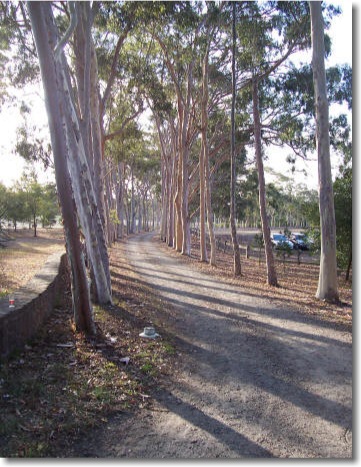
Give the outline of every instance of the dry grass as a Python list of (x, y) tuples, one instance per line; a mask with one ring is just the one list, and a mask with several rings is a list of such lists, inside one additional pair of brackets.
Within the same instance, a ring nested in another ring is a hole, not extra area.
[(51, 254), (64, 249), (64, 237), (62, 229), (38, 229), (38, 237), (34, 237), (33, 230), (23, 230), (11, 233), (12, 240), (5, 243), (5, 247), (0, 249), (0, 296), (3, 296), (26, 284), (43, 265)]
[[(83, 440), (85, 447), (89, 441), (88, 433), (108, 422), (111, 417), (117, 417), (119, 423), (131, 413), (149, 406), (152, 400), (151, 395), (163, 381), (169, 379), (176, 355), (172, 337), (162, 330), (157, 318), (163, 305), (152, 292), (136, 281), (134, 271), (125, 262), (125, 243), (119, 242), (110, 251), (111, 270), (114, 277), (113, 286), (114, 305), (109, 306), (95, 306), (94, 311), (97, 333), (96, 337), (89, 338), (74, 331), (69, 290), (63, 294), (64, 302), (56, 308), (34, 339), (21, 351), (14, 354), (10, 360), (0, 366), (0, 457), (67, 457), (71, 451), (73, 444)], [(150, 318), (162, 337), (154, 341), (140, 338), (139, 334), (150, 322)], [(126, 357), (130, 358), (128, 364), (122, 360)]]

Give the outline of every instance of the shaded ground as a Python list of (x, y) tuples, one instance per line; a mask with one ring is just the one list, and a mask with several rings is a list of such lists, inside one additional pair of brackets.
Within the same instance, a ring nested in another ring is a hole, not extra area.
[[(350, 304), (340, 307), (311, 310), (312, 299), (305, 304), (305, 295), (296, 294), (296, 306), (289, 300), (287, 287), (278, 290), (275, 302), (261, 280), (250, 282), (244, 289), (221, 268), (204, 275), (201, 266), (172, 252), (149, 235), (141, 235), (115, 245), (110, 252), (115, 302), (113, 307), (95, 308), (99, 333), (97, 339), (88, 342), (72, 332), (69, 308), (66, 304), (54, 314), (37, 338), (7, 366), (3, 366), (0, 373), (0, 412), (3, 420), (0, 441), (0, 456), (172, 458), (303, 457), (350, 457), (352, 453), (351, 438), (351, 392), (352, 364)], [(156, 342), (139, 339), (139, 332), (148, 324), (154, 324), (161, 337)], [(124, 357), (131, 358), (127, 366), (121, 361)]]
[[(176, 353), (171, 337), (152, 342), (140, 338), (139, 334), (149, 322), (150, 315), (157, 315), (161, 304), (151, 292), (136, 284), (127, 273), (114, 279), (114, 305), (104, 307), (94, 306), (97, 334), (95, 338), (88, 339), (74, 331), (72, 318), (70, 292), (65, 290), (62, 300), (34, 338), (22, 350), (14, 352), (8, 362), (0, 362), (0, 457), (67, 457), (79, 440), (91, 437), (98, 426), (108, 427), (109, 420), (128, 418), (150, 404), (150, 394), (169, 378)], [(116, 251), (119, 257), (116, 263), (116, 271), (125, 269), (123, 243), (117, 245)], [(86, 445), (77, 455), (87, 457)]]
[[(280, 288), (268, 287), (265, 283), (266, 279), (266, 266), (264, 261), (259, 261), (254, 258), (247, 259), (243, 256), (241, 257), (242, 269), (242, 276), (234, 279), (233, 272), (233, 256), (229, 254), (224, 254), (222, 250), (217, 251), (217, 267), (211, 268), (208, 264), (196, 262), (200, 259), (199, 240), (193, 237), (191, 254), (191, 258), (182, 257), (191, 267), (199, 269), (216, 277), (227, 277), (227, 281), (237, 285), (259, 297), (268, 298), (276, 302), (281, 306), (287, 306), (305, 313), (317, 315), (321, 318), (337, 322), (352, 323), (352, 273), (349, 283), (345, 279), (345, 272), (340, 272), (338, 279), (338, 288), (340, 299), (340, 304), (329, 303), (314, 299), (318, 284), (319, 266), (315, 264), (291, 262), (284, 262), (275, 255), (275, 262)], [(173, 250), (166, 248), (169, 255), (180, 257)]]
[[(180, 352), (177, 369), (169, 376), (168, 383), (153, 394), (152, 405), (139, 412), (135, 417), (111, 420), (105, 429), (96, 430), (94, 434), (73, 448), (70, 455), (106, 457), (151, 458), (197, 458), (292, 457), (303, 458), (326, 457), (347, 458), (352, 456), (351, 433), (352, 411), (351, 395), (352, 381), (352, 352), (350, 327), (344, 323), (338, 324), (280, 306), (222, 280), (210, 276), (189, 267), (189, 261), (180, 261), (168, 254), (147, 234), (128, 239), (127, 254), (130, 264), (128, 273), (132, 278), (137, 271), (136, 283), (156, 290), (164, 308), (158, 311), (155, 322), (161, 335), (171, 333)], [(124, 274), (124, 265), (121, 273), (113, 270), (113, 276)]]

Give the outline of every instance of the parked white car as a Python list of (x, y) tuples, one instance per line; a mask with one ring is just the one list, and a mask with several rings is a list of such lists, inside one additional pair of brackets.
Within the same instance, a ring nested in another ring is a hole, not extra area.
[(295, 248), (293, 244), (285, 235), (277, 233), (273, 233), (271, 237), (271, 240), (275, 248), (277, 248), (281, 246), (281, 244), (287, 244), (290, 248), (291, 249)]

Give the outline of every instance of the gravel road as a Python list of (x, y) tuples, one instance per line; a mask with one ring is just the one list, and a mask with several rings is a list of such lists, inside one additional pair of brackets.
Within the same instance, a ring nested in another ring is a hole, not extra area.
[(166, 388), (158, 392), (152, 410), (145, 410), (135, 417), (112, 421), (107, 428), (108, 433), (117, 431), (119, 443), (110, 442), (105, 433), (99, 435), (97, 442), (98, 456), (137, 458), (271, 458), (352, 458), (352, 335), (343, 328), (314, 317), (281, 307), (272, 302), (245, 292), (240, 288), (197, 271), (160, 248), (149, 233), (129, 239), (127, 252), (129, 261), (139, 273), (139, 279), (152, 284), (162, 298), (165, 310), (169, 309), (166, 325), (178, 338), (180, 352), (179, 367)]

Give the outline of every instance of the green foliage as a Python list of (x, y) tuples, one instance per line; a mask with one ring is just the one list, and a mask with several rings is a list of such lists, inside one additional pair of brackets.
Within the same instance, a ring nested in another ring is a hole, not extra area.
[(264, 248), (264, 242), (263, 233), (261, 232), (255, 234), (253, 240), (253, 244), (258, 250), (259, 251), (258, 256), (258, 262), (260, 266), (260, 264), (262, 251)]
[(25, 193), (21, 190), (17, 190), (13, 187), (8, 190), (7, 203), (7, 219), (13, 223), (15, 230), (18, 222), (24, 221), (28, 219), (28, 217)]
[(312, 226), (307, 229), (306, 234), (306, 240), (310, 248), (309, 252), (313, 255), (320, 254), (321, 248), (321, 235), (319, 225), (316, 227)]
[(59, 207), (57, 193), (55, 184), (50, 183), (46, 185), (42, 186), (42, 193), (39, 208), (39, 216), (43, 227), (50, 227), (56, 223), (56, 220), (59, 215)]
[(335, 214), (336, 218), (336, 232), (337, 254), (337, 260), (340, 267), (344, 269), (348, 268), (352, 258), (352, 168), (347, 166), (343, 171), (336, 179), (334, 183)]
[(57, 194), (55, 184), (51, 184), (42, 185), (38, 182), (36, 173), (31, 169), (26, 169), (23, 174), (19, 182), (15, 183), (11, 188), (7, 188), (0, 184), (0, 206), (6, 207), (2, 218), (12, 222), (16, 230), (18, 222), (31, 222), (35, 227), (40, 219), (43, 227), (47, 227), (54, 224), (59, 214), (59, 210)]
[(337, 65), (326, 70), (326, 75), (328, 95), (329, 100), (341, 104), (346, 102), (350, 111), (352, 108), (352, 68), (348, 65)]
[(119, 225), (120, 223), (119, 219), (118, 218), (117, 211), (115, 209), (111, 209), (113, 210), (110, 210), (109, 215), (111, 222), (115, 225)]
[(51, 157), (51, 148), (50, 144), (45, 142), (43, 138), (35, 136), (38, 130), (35, 126), (31, 130), (25, 125), (18, 127), (17, 136), (17, 140), (15, 148), (15, 152), (23, 158), (29, 163), (37, 162), (41, 162), (46, 170), (50, 166), (52, 162)]
[(286, 270), (286, 258), (290, 257), (293, 253), (293, 249), (291, 247), (288, 242), (284, 241), (279, 243), (278, 244), (275, 250), (277, 256), (282, 258), (284, 270), (284, 273)]
[(8, 215), (8, 191), (6, 187), (3, 183), (0, 182), (0, 231), (2, 230), (3, 224), (4, 219), (6, 219)]
[[(95, 15), (92, 33), (97, 55), (101, 88), (107, 84), (113, 63), (116, 44), (121, 36), (126, 36), (115, 71), (115, 80), (104, 118), (106, 130), (106, 156), (115, 167), (119, 161), (125, 164), (126, 198), (130, 198), (130, 179), (136, 196), (146, 198), (150, 194), (160, 197), (160, 153), (157, 142), (143, 131), (137, 119), (148, 105), (170, 134), (172, 125), (178, 125), (177, 89), (184, 100), (188, 84), (187, 75), (191, 62), (193, 67), (193, 81), (190, 95), (192, 127), (188, 135), (190, 150), (189, 170), (194, 176), (189, 190), (196, 192), (200, 124), (199, 105), (202, 93), (202, 60), (206, 46), (210, 44), (209, 69), (209, 121), (208, 132), (212, 178), (212, 203), (216, 216), (229, 218), (230, 154), (230, 132), (229, 109), (230, 88), (231, 2), (142, 2), (94, 2), (93, 9)], [(253, 143), (250, 79), (255, 76), (262, 77), (260, 85), (260, 109), (263, 121), (262, 136), (265, 147), (274, 144), (290, 147), (289, 161), (293, 164), (297, 156), (306, 156), (315, 146), (313, 118), (314, 104), (312, 70), (309, 65), (292, 66), (292, 53), (310, 47), (310, 22), (308, 2), (259, 2), (245, 1), (236, 3), (237, 27), (237, 79), (238, 91), (236, 103), (237, 188), (236, 203), (237, 218), (251, 225), (259, 225), (258, 181), (250, 149)], [(18, 85), (36, 79), (38, 72), (26, 9), (22, 2), (0, 2), (0, 84), (10, 72)], [(275, 181), (266, 187), (268, 213), (274, 225), (288, 225), (292, 222), (319, 228), (317, 194), (305, 190), (292, 190)], [(50, 224), (54, 218), (56, 201), (53, 195), (42, 193), (40, 202), (35, 184), (9, 194), (6, 206), (14, 223), (26, 217), (24, 210), (45, 211), (35, 216)], [(50, 164), (50, 148), (25, 121), (18, 131), (17, 152), (29, 161), (42, 160), (46, 166)], [(348, 66), (336, 66), (327, 70), (329, 102), (345, 103), (352, 109), (352, 69)], [(351, 158), (350, 128), (346, 116), (340, 114), (330, 122), (331, 145), (339, 152)], [(69, 4), (63, 2), (56, 5), (56, 20), (62, 34), (69, 23)], [(327, 29), (339, 9), (324, 3), (323, 8)], [(287, 67), (278, 68), (268, 75), (274, 64), (289, 54)], [(72, 43), (66, 51), (72, 65)], [(192, 209), (197, 210), (198, 197), (194, 195)], [(0, 214), (5, 207), (0, 191)], [(34, 201), (20, 199), (26, 192)], [(175, 76), (170, 75), (169, 62), (174, 67)], [(22, 113), (26, 116), (29, 110), (24, 104)], [(344, 196), (336, 185), (338, 198)], [(330, 44), (326, 36), (327, 48)]]
[(287, 226), (285, 227), (283, 232), (287, 239), (290, 239), (292, 234), (292, 233), (288, 227)]
[(0, 4), (0, 50), (4, 51), (7, 53), (0, 52), (0, 61), (2, 65), (0, 68), (1, 74), (1, 81), (5, 80), (9, 84), (16, 87), (22, 87), (29, 83), (34, 83), (39, 77), (39, 70), (34, 46), (32, 38), (31, 29), (29, 20), (24, 2), (6, 2), (2, 1)]

